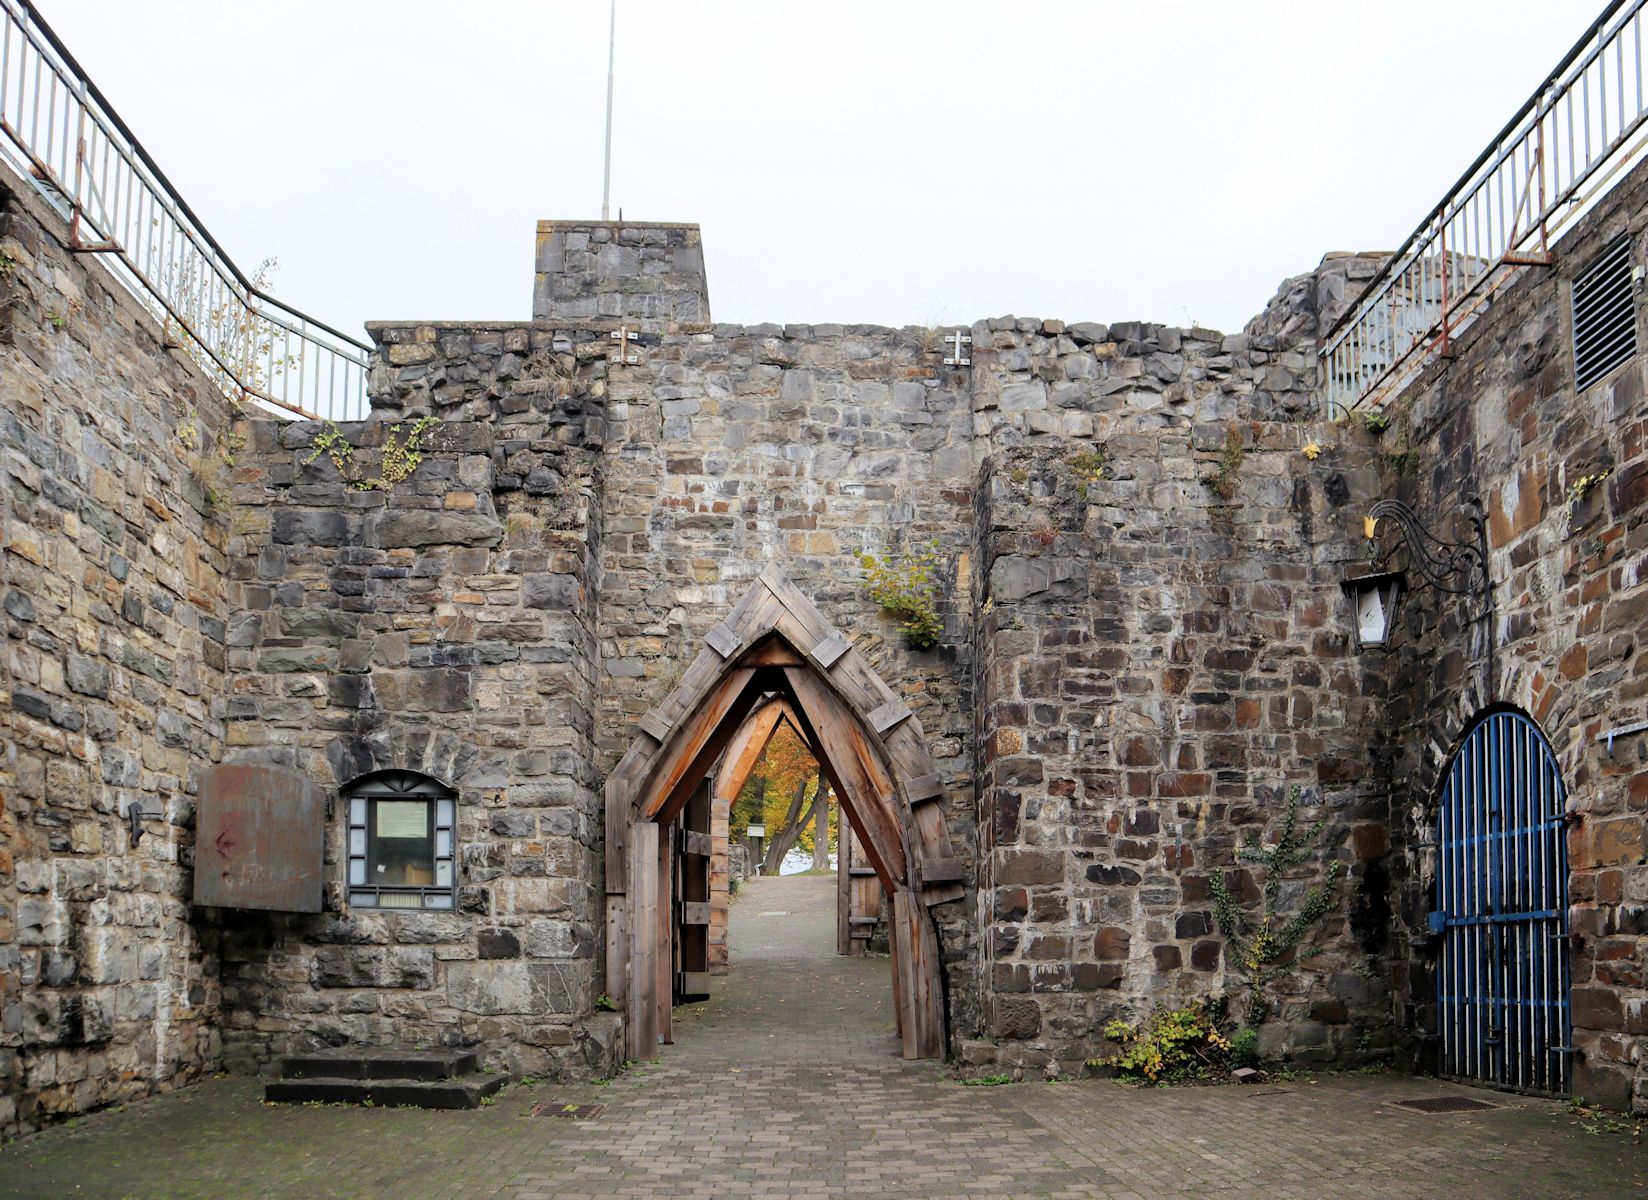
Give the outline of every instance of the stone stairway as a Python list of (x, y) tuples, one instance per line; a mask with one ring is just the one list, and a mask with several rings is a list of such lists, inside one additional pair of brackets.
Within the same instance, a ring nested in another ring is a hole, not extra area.
[(266, 1083), (265, 1100), (273, 1102), (316, 1102), (369, 1104), (377, 1106), (407, 1106), (431, 1109), (474, 1109), (485, 1099), (499, 1091), (508, 1080), (508, 1075), (480, 1073), (475, 1050), (416, 1050), (380, 1047), (347, 1047), (287, 1056), (281, 1060), (281, 1078)]

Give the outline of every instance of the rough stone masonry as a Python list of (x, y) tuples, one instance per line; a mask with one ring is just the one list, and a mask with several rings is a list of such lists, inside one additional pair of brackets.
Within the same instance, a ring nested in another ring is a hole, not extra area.
[[(1643, 262), (1640, 173), (1472, 330), (1471, 343), (1397, 399), (1383, 434), (1319, 412), (1317, 342), (1379, 265), (1377, 256), (1328, 256), (1240, 332), (1004, 317), (953, 329), (713, 324), (697, 226), (548, 221), (539, 227), (531, 320), (374, 323), (370, 419), (338, 428), (369, 476), (396, 429), (433, 416), (416, 471), (395, 487), (357, 489), (316, 446), (319, 424), (232, 416), (88, 260), (68, 257), (53, 218), (14, 198), (0, 248), (10, 260), (4, 388), (7, 787), (0, 899), (15, 949), (2, 959), (4, 1129), (21, 1129), (222, 1066), (254, 1070), (286, 1050), (355, 1042), (482, 1045), (494, 1066), (573, 1078), (615, 1070), (622, 1045), (602, 922), (602, 782), (733, 601), (774, 564), (844, 632), (920, 719), (942, 778), (950, 839), (968, 870), (964, 897), (936, 906), (951, 1054), (969, 1066), (1072, 1073), (1106, 1050), (1102, 1024), (1244, 987), (1216, 919), (1212, 877), (1224, 871), (1239, 903), (1254, 903), (1264, 880), (1236, 849), (1277, 833), (1292, 788), (1321, 832), (1282, 890), (1289, 905), (1339, 863), (1334, 899), (1295, 971), (1275, 984), (1262, 1052), (1306, 1064), (1433, 1061), (1428, 899), (1437, 774), (1468, 717), (1501, 701), (1540, 719), (1574, 788), (1575, 1036), (1586, 1093), (1648, 1108), (1641, 744), (1603, 761), (1592, 731), (1642, 714), (1644, 394), (1641, 356), (1576, 399), (1560, 291), (1604, 229), (1627, 228)], [(194, 794), (203, 771), (220, 760), (297, 769), (329, 793), (380, 767), (425, 772), (457, 791), (458, 899), (453, 912), (351, 910), (342, 881), (346, 829), (336, 804), (327, 821), (328, 908), (310, 916), (190, 908)], [(1405, 494), (1439, 521), (1467, 486), (1490, 502), (1505, 676), (1472, 690), (1473, 659), (1433, 597), (1415, 607), (1403, 650), (1358, 655), (1337, 584), (1366, 565), (1360, 517), (1381, 494)], [(939, 644), (912, 651), (867, 594), (860, 555), (899, 558), (931, 549), (941, 560)], [(1563, 481), (1606, 464), (1612, 481), (1577, 512)], [(156, 816), (131, 847), (121, 815), (136, 800)], [(970, 366), (946, 366), (954, 332), (971, 336)]]

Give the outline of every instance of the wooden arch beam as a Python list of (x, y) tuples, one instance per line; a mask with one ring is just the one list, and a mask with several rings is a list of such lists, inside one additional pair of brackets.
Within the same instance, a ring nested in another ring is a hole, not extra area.
[(728, 743), (714, 777), (713, 787), (715, 796), (732, 800), (740, 793), (757, 763), (780, 726), (788, 722), (805, 741), (807, 736), (798, 727), (787, 696), (775, 693), (755, 707)]
[(799, 716), (844, 809), (848, 811), (854, 828), (860, 831), (866, 854), (889, 893), (907, 884), (906, 851), (892, 780), (850, 713), (809, 667), (786, 669), (785, 676)]

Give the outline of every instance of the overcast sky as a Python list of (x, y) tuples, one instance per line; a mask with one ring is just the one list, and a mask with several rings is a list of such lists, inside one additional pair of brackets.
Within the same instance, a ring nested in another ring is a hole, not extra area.
[[(763, 3), (619, 0), (612, 203), (629, 219), (701, 222), (715, 318), (728, 321), (845, 321), (927, 325), (1003, 315), (1241, 327), (1286, 276), (1310, 269), (1327, 250), (1393, 248), (1413, 228), (1601, 9), (1599, 0), (1427, 0), (1182, 3), (1002, 1)], [(245, 268), (270, 255), (280, 260), (275, 290), (286, 301), (357, 334), (367, 318), (521, 319), (529, 315), (535, 220), (599, 215), (607, 37), (606, 0), (299, 0), (39, 0), (42, 11), (208, 226)]]

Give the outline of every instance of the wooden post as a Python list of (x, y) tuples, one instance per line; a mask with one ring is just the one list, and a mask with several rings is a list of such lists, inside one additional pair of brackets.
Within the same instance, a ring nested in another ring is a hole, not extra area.
[(892, 941), (898, 990), (903, 1009), (902, 1038), (905, 1059), (943, 1057), (943, 1002), (935, 932), (925, 907), (911, 889), (901, 887), (893, 897)]
[(837, 955), (845, 956), (851, 953), (852, 945), (850, 919), (851, 915), (851, 899), (850, 852), (851, 834), (844, 810), (838, 819), (837, 840), (837, 937)]
[(629, 858), (629, 954), (626, 1013), (627, 1019), (627, 1057), (635, 1061), (648, 1061), (657, 1056), (659, 1031), (656, 990), (660, 970), (657, 933), (660, 919), (660, 893), (657, 867), (660, 851), (660, 829), (655, 821), (638, 821), (630, 827)]
[[(674, 991), (676, 938), (674, 928), (676, 912), (672, 897), (657, 904), (655, 932), (656, 948), (654, 958), (655, 972), (653, 992), (656, 1008), (657, 1043), (672, 1044), (672, 1010)], [(660, 891), (673, 887), (674, 844), (669, 829), (658, 826), (656, 822), (649, 822), (657, 832), (657, 850), (656, 877)], [(656, 1047), (650, 1057), (657, 1057)]]
[(710, 925), (707, 932), (707, 970), (713, 976), (727, 975), (729, 968), (728, 934), (730, 901), (730, 850), (729, 821), (730, 809), (734, 799), (722, 795), (718, 787), (712, 794), (710, 889)]

